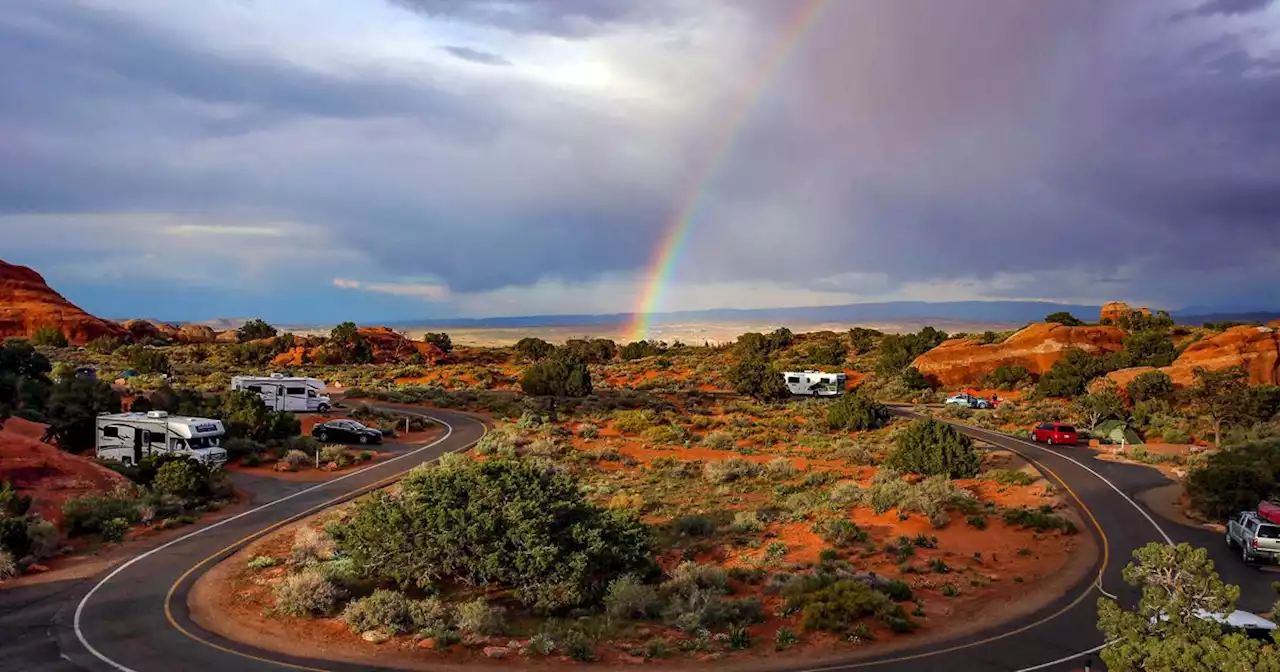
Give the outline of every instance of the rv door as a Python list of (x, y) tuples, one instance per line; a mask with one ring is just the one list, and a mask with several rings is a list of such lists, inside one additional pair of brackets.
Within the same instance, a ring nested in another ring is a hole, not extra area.
[(144, 430), (140, 430), (135, 427), (133, 431), (133, 449), (134, 465), (140, 464), (143, 454), (143, 446), (145, 441), (149, 440), (149, 432)]

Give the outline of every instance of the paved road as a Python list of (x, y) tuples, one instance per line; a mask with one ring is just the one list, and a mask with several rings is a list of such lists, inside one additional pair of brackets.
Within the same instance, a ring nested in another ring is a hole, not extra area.
[[(264, 672), (298, 669), (346, 671), (369, 670), (364, 666), (292, 658), (230, 642), (197, 627), (187, 616), (184, 596), (199, 572), (178, 579), (205, 560), (223, 558), (255, 533), (355, 495), (408, 468), (471, 444), (484, 433), (480, 423), (462, 414), (432, 411), (431, 415), (449, 424), (450, 434), (435, 443), (344, 478), (313, 486), (288, 485), (272, 495), (285, 497), (161, 547), (114, 571), (104, 579), (40, 588), (27, 597), (16, 591), (0, 591), (0, 624), (7, 637), (0, 640), (0, 670), (62, 671), (76, 669), (148, 672), (174, 670)], [(1132, 550), (1151, 541), (1189, 541), (1209, 548), (1225, 580), (1244, 586), (1241, 608), (1266, 610), (1272, 576), (1241, 565), (1214, 533), (1180, 526), (1149, 514), (1131, 497), (1138, 492), (1167, 482), (1151, 469), (1096, 460), (1086, 448), (1048, 448), (993, 432), (965, 427), (964, 431), (987, 442), (1022, 453), (1080, 500), (1086, 533), (1094, 535), (1105, 555), (1094, 568), (1091, 577), (1101, 576), (1101, 588), (1129, 603), (1138, 595), (1119, 578)], [(798, 671), (873, 669), (961, 671), (1057, 670), (1080, 669), (1086, 656), (1100, 669), (1095, 650), (1102, 642), (1095, 628), (1098, 587), (1087, 581), (1039, 612), (1021, 621), (926, 650), (911, 651), (845, 664), (781, 668)], [(37, 606), (17, 611), (6, 608), (25, 596)], [(166, 594), (177, 581), (177, 587), (166, 603)], [(19, 621), (4, 620), (15, 613)]]

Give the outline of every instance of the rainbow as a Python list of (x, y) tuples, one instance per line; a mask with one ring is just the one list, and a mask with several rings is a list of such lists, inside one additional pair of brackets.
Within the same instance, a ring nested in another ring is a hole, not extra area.
[(748, 89), (737, 115), (718, 127), (722, 130), (717, 135), (688, 192), (683, 195), (673, 216), (664, 223), (662, 236), (646, 273), (644, 287), (628, 330), (632, 340), (642, 340), (649, 337), (653, 315), (662, 307), (667, 287), (705, 193), (731, 153), (735, 140), (763, 96), (768, 86), (822, 14), (830, 0), (803, 0), (800, 10), (796, 12), (775, 44), (757, 78)]

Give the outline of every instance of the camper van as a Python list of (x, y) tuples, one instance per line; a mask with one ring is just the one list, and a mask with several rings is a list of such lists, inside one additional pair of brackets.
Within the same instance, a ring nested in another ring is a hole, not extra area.
[(268, 408), (277, 411), (304, 412), (317, 412), (324, 413), (330, 410), (332, 403), (328, 396), (322, 395), (326, 384), (322, 381), (314, 378), (288, 377), (279, 374), (273, 374), (268, 377), (237, 376), (232, 378), (232, 389), (250, 391), (258, 394)]
[(783, 372), (782, 375), (791, 393), (796, 395), (817, 396), (837, 396), (845, 392), (847, 377), (845, 373), (831, 373), (809, 370), (800, 372)]
[(173, 454), (185, 456), (211, 468), (221, 467), (227, 460), (227, 452), (218, 445), (225, 432), (223, 424), (215, 419), (171, 416), (165, 411), (152, 411), (144, 413), (99, 414), (96, 421), (95, 446), (97, 458), (120, 461), (130, 465), (137, 465), (146, 455)]

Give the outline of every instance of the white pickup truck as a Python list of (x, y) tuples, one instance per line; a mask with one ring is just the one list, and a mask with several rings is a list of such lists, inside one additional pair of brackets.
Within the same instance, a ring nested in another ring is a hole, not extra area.
[(1246, 564), (1263, 561), (1274, 562), (1280, 561), (1280, 524), (1276, 524), (1252, 511), (1243, 511), (1231, 517), (1228, 523), (1226, 535), (1226, 543), (1230, 549), (1240, 549), (1242, 559)]

